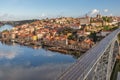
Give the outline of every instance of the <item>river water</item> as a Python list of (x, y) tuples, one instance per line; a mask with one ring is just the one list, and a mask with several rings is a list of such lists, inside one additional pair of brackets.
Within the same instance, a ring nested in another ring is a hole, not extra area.
[(56, 52), (54, 52), (44, 49), (40, 48), (38, 49), (34, 49), (29, 47), (23, 46), (21, 46), (17, 44), (5, 44), (0, 42), (0, 80), (53, 80), (57, 78), (60, 74), (72, 64), (76, 61), (76, 58), (71, 55), (67, 55)]
[(4, 31), (5, 30), (10, 30), (14, 27), (10, 25), (3, 25), (5, 26), (0, 26), (0, 32)]

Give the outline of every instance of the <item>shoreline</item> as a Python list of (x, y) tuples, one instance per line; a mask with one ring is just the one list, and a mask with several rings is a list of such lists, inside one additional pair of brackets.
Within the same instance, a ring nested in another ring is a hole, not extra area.
[(56, 47), (55, 45), (51, 46), (46, 44), (45, 45), (39, 42), (32, 42), (18, 41), (13, 41), (15, 40), (12, 41), (8, 39), (0, 39), (0, 40), (3, 44), (4, 43), (8, 44), (7, 43), (9, 44), (16, 43), (20, 45), (31, 47), (35, 49), (37, 49), (37, 47), (47, 48), (47, 49), (51, 51), (58, 52), (66, 54), (73, 53), (71, 54), (80, 53), (84, 53), (88, 50), (83, 50), (83, 51), (71, 49), (59, 47), (60, 46)]

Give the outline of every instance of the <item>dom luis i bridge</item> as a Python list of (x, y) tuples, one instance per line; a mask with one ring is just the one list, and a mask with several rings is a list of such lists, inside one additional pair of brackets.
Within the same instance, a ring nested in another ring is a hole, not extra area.
[(120, 28), (114, 31), (110, 34), (107, 36), (92, 48), (89, 50), (83, 55), (72, 65), (59, 76), (57, 80), (110, 80), (111, 75), (113, 71), (114, 66), (116, 61), (116, 56), (120, 54), (119, 50), (119, 46), (118, 35), (120, 32)]

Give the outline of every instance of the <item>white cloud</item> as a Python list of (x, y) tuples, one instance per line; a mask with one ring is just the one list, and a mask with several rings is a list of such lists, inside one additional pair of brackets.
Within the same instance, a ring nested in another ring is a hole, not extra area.
[(16, 57), (17, 54), (12, 52), (6, 53), (4, 53), (0, 52), (0, 58), (12, 59)]
[(42, 18), (47, 18), (47, 14), (43, 13), (42, 13), (40, 17), (40, 18), (44, 19)]
[(50, 51), (45, 52), (47, 51), (43, 50), (42, 52), (44, 53), (39, 53), (39, 52), (34, 54), (34, 56), (39, 56), (52, 57), (58, 55)]
[(12, 60), (13, 59), (17, 56), (20, 55), (18, 54), (23, 52), (18, 49), (16, 48), (18, 47), (14, 47), (15, 45), (13, 43), (13, 47), (9, 48), (8, 47), (10, 46), (4, 46), (1, 48), (0, 49), (0, 59), (8, 59)]
[(108, 9), (104, 9), (104, 12), (108, 12), (109, 10)]
[(111, 16), (113, 16), (112, 12), (110, 15)]
[(90, 16), (94, 16), (100, 12), (98, 9), (94, 9), (92, 10), (87, 14)]
[(70, 67), (71, 63), (67, 63), (55, 64), (49, 64), (38, 66), (34, 66), (26, 67), (22, 65), (18, 65), (17, 67), (17, 65), (13, 65), (9, 63), (6, 65), (1, 65), (0, 68), (0, 79), (3, 80), (9, 80), (7, 79), (12, 80), (53, 80), (57, 78), (59, 74), (60, 75), (69, 65)]
[(99, 10), (95, 9), (91, 11), (90, 15), (94, 15), (100, 12)]
[(45, 17), (45, 13), (42, 13), (41, 17)]

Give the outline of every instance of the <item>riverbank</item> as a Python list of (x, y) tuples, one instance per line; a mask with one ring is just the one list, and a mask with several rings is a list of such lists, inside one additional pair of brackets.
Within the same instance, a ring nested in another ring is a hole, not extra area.
[[(91, 40), (87, 39), (81, 41), (69, 40), (64, 36), (60, 37), (62, 36), (57, 37), (53, 37), (53, 39), (49, 39), (52, 37), (44, 38), (46, 37), (41, 38), (39, 38), (34, 34), (37, 34), (36, 31), (33, 35), (33, 32), (31, 35), (27, 33), (27, 32), (23, 34), (23, 33), (21, 35), (19, 34), (15, 34), (16, 32), (18, 33), (19, 29), (17, 30), (13, 29), (14, 30), (2, 32), (0, 35), (0, 41), (4, 43), (16, 43), (20, 45), (27, 46), (32, 46), (34, 48), (35, 46), (35, 50), (38, 46), (39, 47), (45, 48), (44, 47), (51, 51), (58, 52), (66, 54), (72, 54), (70, 53), (77, 55), (75, 54), (79, 55), (76, 53), (82, 54), (80, 53), (84, 53), (94, 45), (94, 43), (91, 43)], [(22, 31), (23, 32), (24, 32), (24, 30)], [(27, 34), (29, 35), (24, 35)], [(21, 31), (21, 27), (20, 29)], [(40, 37), (40, 34), (39, 35)]]
[(27, 46), (32, 48), (35, 49), (43, 48), (54, 52), (59, 52), (63, 54), (69, 54), (75, 56), (77, 59), (79, 57), (87, 51), (89, 49), (84, 50), (86, 49), (83, 50), (71, 49), (66, 46), (67, 47), (63, 46), (65, 47), (61, 46), (59, 46), (51, 45), (53, 46), (45, 44), (39, 41), (34, 41), (28, 42), (21, 40), (16, 40), (4, 39), (0, 39), (1, 43), (6, 44), (10, 44), (15, 43), (23, 46)]

